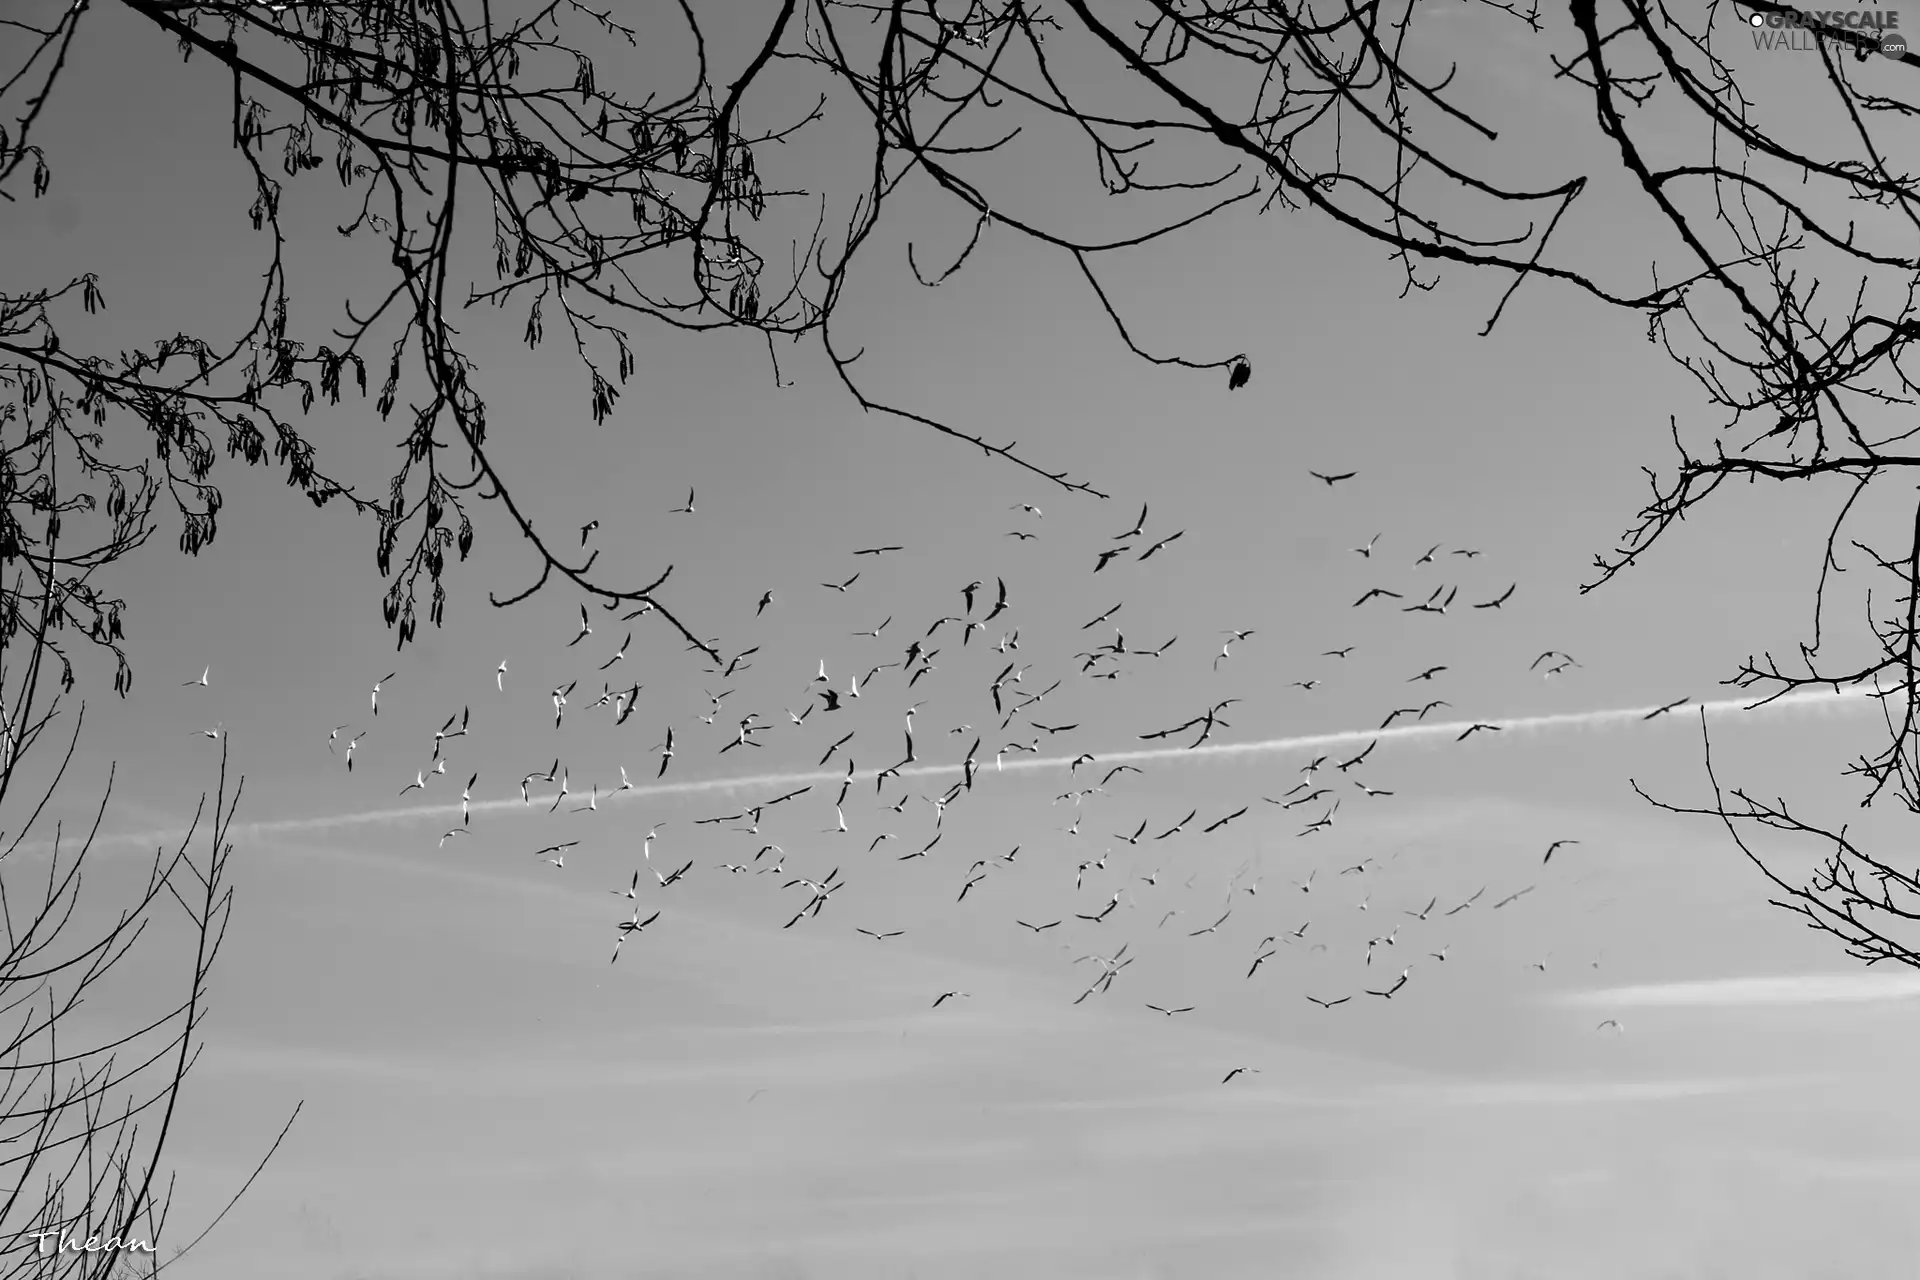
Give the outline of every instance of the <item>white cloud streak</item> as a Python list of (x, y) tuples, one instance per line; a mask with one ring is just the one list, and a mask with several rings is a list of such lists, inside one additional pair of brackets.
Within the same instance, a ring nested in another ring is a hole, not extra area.
[(1631, 986), (1572, 992), (1559, 998), (1559, 1003), (1583, 1007), (1621, 1008), (1626, 1007), (1760, 1007), (1877, 1001), (1920, 997), (1920, 974), (1847, 973), (1747, 977)]
[[(1476, 722), (1499, 726), (1502, 737), (1478, 736), (1473, 741), (1483, 746), (1525, 736), (1585, 729), (1693, 724), (1700, 713), (1718, 716), (1740, 713), (1762, 716), (1855, 710), (1869, 706), (1875, 695), (1871, 689), (1856, 687), (1778, 698), (1762, 706), (1740, 698), (1691, 704), (1650, 720), (1657, 707), (1615, 708), (1486, 721), (1459, 720), (1276, 738), (1242, 743), (1208, 743), (1197, 746), (1166, 746), (1099, 754), (1095, 760), (1100, 767), (1147, 762), (1190, 762), (1354, 745), (1374, 740), (1435, 745), (1456, 739)], [(785, 789), (842, 781), (846, 771), (824, 769), (645, 784), (600, 798), (601, 804), (612, 805), (656, 797)], [(379, 810), (233, 825), (230, 838), (311, 833), (359, 826), (396, 825), (458, 818), (462, 806), (454, 803)], [(980, 773), (1066, 770), (1076, 757), (1064, 756), (1022, 756), (982, 766)], [(101, 835), (96, 845), (146, 845), (181, 839), (184, 829)], [(900, 778), (961, 775), (964, 766), (958, 762), (914, 765), (898, 770)], [(519, 799), (472, 802), (473, 813), (503, 813), (526, 807)], [(872, 781), (882, 770), (868, 769), (854, 773), (854, 781)]]

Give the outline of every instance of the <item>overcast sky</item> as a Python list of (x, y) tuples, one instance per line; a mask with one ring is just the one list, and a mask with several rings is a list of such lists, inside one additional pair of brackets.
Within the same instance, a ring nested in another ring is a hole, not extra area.
[[(527, 352), (515, 313), (470, 321), (501, 465), (562, 546), (590, 519), (602, 563), (635, 583), (675, 566), (664, 601), (752, 668), (723, 681), (656, 621), (600, 613), (579, 646), (579, 598), (556, 589), (499, 612), (535, 567), (493, 512), (439, 629), (398, 655), (379, 615), (371, 530), (298, 500), (268, 471), (226, 470), (221, 536), (189, 561), (166, 529), (119, 577), (137, 675), (131, 698), (94, 697), (64, 814), (83, 813), (118, 760), (101, 891), (185, 820), (217, 771), (219, 726), (245, 779), (234, 919), (177, 1141), (182, 1241), (232, 1194), (298, 1100), (306, 1109), (275, 1161), (189, 1266), (208, 1280), (472, 1277), (1483, 1276), (1517, 1274), (1855, 1276), (1911, 1256), (1914, 1127), (1898, 1104), (1913, 988), (1860, 985), (1838, 948), (1779, 912), (1720, 828), (1649, 809), (1628, 779), (1677, 802), (1704, 799), (1699, 719), (1589, 714), (1719, 698), (1736, 660), (1801, 637), (1826, 492), (1737, 494), (1602, 592), (1577, 594), (1670, 458), (1666, 422), (1701, 405), (1634, 318), (1531, 284), (1490, 338), (1476, 336), (1505, 282), (1458, 275), (1405, 301), (1384, 254), (1302, 214), (1242, 215), (1110, 264), (1110, 287), (1144, 345), (1201, 358), (1249, 352), (1251, 386), (1129, 359), (1067, 260), (990, 235), (964, 274), (929, 292), (906, 270), (904, 234), (880, 237), (841, 322), (879, 388), (1112, 494), (1071, 495), (916, 427), (860, 414), (810, 346), (783, 353), (784, 389), (750, 340), (644, 330), (636, 381), (600, 427), (563, 343)], [(10, 279), (97, 270), (110, 308), (93, 335), (108, 350), (217, 322), (248, 297), (264, 262), (224, 133), (227, 89), (103, 3), (92, 13), (45, 134), (57, 181), (45, 200), (0, 208)], [(1717, 762), (1734, 779), (1832, 816), (1858, 799), (1830, 775), (1871, 742), (1875, 719), (1858, 700), (1712, 719)], [(1544, 53), (1445, 20), (1427, 38), (1489, 70), (1469, 91), (1557, 181), (1598, 154), (1582, 101), (1548, 85)], [(382, 267), (312, 215), (292, 261), (313, 332)], [(376, 489), (391, 469), (395, 431), (353, 401), (310, 422), (329, 468)], [(832, 780), (751, 820), (701, 824), (806, 784), (741, 779), (893, 765), (913, 705), (919, 776), (853, 783), (838, 831)], [(1645, 256), (1646, 211), (1602, 184), (1571, 231), (1597, 266)], [(1349, 736), (1240, 752), (1179, 752), (1198, 733), (1142, 740), (1232, 697), (1208, 746)], [(1448, 732), (1387, 738), (1345, 773), (1389, 711), (1441, 699)], [(1006, 696), (1059, 689), (1003, 730), (987, 686), (1010, 660), (1030, 668)], [(915, 196), (915, 239), (958, 249), (969, 221)], [(448, 715), (466, 712), (443, 774), (403, 797)], [(846, 688), (917, 638), (942, 652), (915, 687), (897, 667)], [(92, 1011), (105, 1023), (170, 980), (155, 962)], [(640, 710), (619, 728), (592, 685), (640, 681)], [(649, 927), (609, 962), (635, 871)], [(980, 771), (936, 825), (934, 804), (978, 736)], [(1008, 608), (967, 643), (941, 615), (984, 614), (1003, 578)], [(1084, 675), (1076, 658), (1117, 632), (1137, 655)], [(846, 888), (790, 929), (811, 880), (837, 869)], [(1401, 612), (1443, 583), (1460, 593), (1444, 616)], [(1123, 943), (1134, 962), (1081, 1004), (1078, 997)], [(523, 806), (518, 782), (560, 758), (569, 795), (540, 780)], [(1091, 571), (1149, 504), (1133, 555)], [(440, 843), (475, 772), (470, 833)], [(1055, 190), (1039, 175), (1000, 176), (1040, 207)], [(1279, 807), (1317, 756), (1314, 804)], [(1090, 795), (1122, 753), (1164, 749)], [(1580, 663), (1549, 680), (1528, 665), (1548, 649)], [(772, 729), (720, 756), (749, 711)], [(822, 663), (847, 706), (827, 712), (813, 678)], [(578, 681), (557, 730), (550, 690)]]

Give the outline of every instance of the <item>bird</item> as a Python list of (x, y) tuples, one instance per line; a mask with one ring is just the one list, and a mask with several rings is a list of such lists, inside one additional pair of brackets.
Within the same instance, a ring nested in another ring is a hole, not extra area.
[(1222, 1080), (1222, 1084), (1230, 1083), (1236, 1076), (1245, 1073), (1259, 1073), (1259, 1069), (1243, 1067), (1236, 1067), (1229, 1072)]
[(669, 513), (680, 514), (695, 514), (694, 500), (695, 492), (690, 486), (688, 497), (683, 507), (671, 509)]
[(877, 932), (863, 928), (856, 928), (857, 932), (881, 941), (901, 936), (904, 931), (896, 930), (885, 932)]
[(1623, 1032), (1624, 1028), (1618, 1020), (1612, 1019), (1607, 1019), (1598, 1024), (1595, 1029), (1598, 1031), (1611, 1027), (1617, 1032)]
[(1368, 746), (1356, 756), (1336, 764), (1336, 768), (1343, 773), (1363, 762), (1379, 744), (1379, 738), (1369, 742)]
[(1188, 936), (1193, 937), (1214, 933), (1230, 916), (1232, 911), (1230, 906), (1227, 911), (1211, 925), (1199, 930), (1191, 932)]
[(1247, 973), (1247, 977), (1251, 978), (1260, 965), (1266, 960), (1271, 958), (1276, 953), (1269, 950), (1261, 953), (1257, 956)]
[(370, 698), (370, 708), (373, 715), (378, 716), (378, 696), (384, 683), (394, 678), (397, 673), (390, 673), (379, 681), (375, 682), (372, 688)]
[(937, 1008), (948, 999), (953, 998), (967, 998), (969, 993), (958, 991), (948, 991), (941, 994), (933, 1003), (931, 1007)]
[(364, 735), (364, 731), (350, 739), (347, 745), (345, 758), (347, 771), (352, 772), (352, 755), (360, 740)]
[(1413, 563), (1413, 567), (1418, 567), (1422, 565), (1432, 563), (1435, 553), (1441, 549), (1442, 544), (1435, 544), (1430, 549)]
[(1348, 1002), (1352, 997), (1344, 996), (1330, 1001), (1307, 995), (1306, 999), (1322, 1008), (1329, 1009)]
[(840, 710), (840, 694), (835, 690), (829, 688), (815, 692), (825, 700), (825, 711), (830, 712), (836, 712)]
[(1494, 904), (1494, 909), (1499, 909), (1515, 901), (1526, 894), (1533, 891), (1537, 886), (1530, 885)]
[(1100, 552), (1093, 572), (1097, 573), (1104, 569), (1114, 558), (1125, 554), (1128, 549), (1124, 547), (1119, 547)]
[(1408, 982), (1411, 966), (1409, 966), (1389, 988), (1384, 991), (1367, 990), (1367, 994), (1389, 999)]
[(598, 529), (601, 523), (597, 520), (591, 520), (580, 527), (580, 546), (585, 546), (591, 533)]
[(1251, 376), (1251, 364), (1243, 357), (1236, 357), (1230, 367), (1228, 387), (1230, 391), (1241, 389), (1249, 383)]
[(661, 762), (657, 777), (663, 777), (674, 754), (673, 741), (673, 728), (668, 726), (665, 742), (655, 749), (661, 750)]
[(1014, 922), (1038, 934), (1059, 925), (1063, 922), (1058, 920), (1041, 925), (1037, 925), (1021, 920)]
[(462, 808), (462, 828), (466, 827), (469, 823), (470, 809), (470, 794), (472, 786), (477, 782), (477, 770), (470, 778), (469, 782), (463, 790), (461, 798)]
[(1182, 1013), (1194, 1011), (1192, 1006), (1169, 1008), (1149, 1003), (1145, 1007), (1169, 1017)]
[(1309, 475), (1327, 484), (1330, 488), (1338, 483), (1355, 477), (1358, 472), (1350, 472), (1331, 475), (1315, 472), (1310, 470)]
[(571, 841), (566, 843), (551, 845), (535, 851), (532, 856), (537, 858), (549, 853), (563, 853), (567, 849), (577, 846), (580, 841)]
[(447, 840), (452, 837), (467, 834), (469, 833), (463, 828), (454, 828), (442, 834), (439, 840), (437, 847), (443, 847)]
[(1559, 658), (1568, 663), (1573, 663), (1577, 665), (1571, 655), (1558, 651), (1548, 650), (1539, 655), (1529, 666), (1530, 671), (1538, 668), (1541, 663), (1552, 658)]
[(1329, 656), (1341, 659), (1345, 659), (1357, 646), (1350, 645), (1343, 648), (1329, 651), (1323, 651), (1321, 656)]
[(1565, 846), (1581, 844), (1581, 841), (1573, 839), (1564, 839), (1553, 842), (1548, 848), (1543, 857), (1542, 866), (1546, 865), (1558, 848)]
[(342, 725), (334, 728), (330, 733), (328, 740), (328, 746), (330, 754), (334, 753), (334, 749), (333, 745), (341, 731), (350, 726)]
[(840, 584), (824, 583), (820, 584), (823, 588), (843, 593), (861, 576), (859, 572), (856, 573)]
[(1407, 682), (1413, 682), (1425, 680), (1429, 681), (1437, 674), (1448, 669), (1446, 665), (1436, 665), (1414, 676), (1409, 678)]
[(203, 687), (207, 687), (210, 673), (210, 665), (204, 669), (201, 677), (196, 680), (190, 680), (183, 683), (182, 687), (197, 685)]
[(1517, 583), (1509, 586), (1500, 596), (1486, 602), (1473, 604), (1473, 608), (1477, 609), (1500, 608), (1513, 594), (1517, 587)]
[(1181, 530), (1149, 546), (1139, 557), (1139, 562), (1143, 563), (1159, 550), (1184, 536), (1185, 530)]
[(574, 647), (592, 633), (589, 616), (585, 605), (580, 605), (581, 629), (574, 639), (570, 641), (567, 647)]
[(403, 796), (413, 789), (424, 789), (424, 771), (416, 773), (416, 781), (403, 788), (399, 795)]
[(504, 676), (507, 671), (507, 660), (503, 659), (496, 670), (496, 682), (497, 690), (504, 692)]
[(603, 671), (625, 658), (625, 650), (631, 644), (632, 635), (631, 630), (622, 642), (615, 654), (607, 662), (602, 664), (598, 669)]
[(1471, 725), (1457, 737), (1455, 741), (1463, 741), (1476, 731), (1501, 731), (1501, 726), (1494, 725), (1481, 722), (1476, 722)]
[(1403, 911), (1403, 914), (1420, 921), (1424, 922), (1437, 903), (1437, 895), (1429, 900), (1429, 904), (1419, 912)]
[(857, 550), (852, 553), (856, 555), (877, 555), (904, 550), (904, 547), (896, 545), (889, 545)]
[(1042, 517), (1044, 513), (1038, 508), (1030, 504), (1018, 503), (1009, 508), (1011, 510), (1019, 510), (1031, 514), (1037, 518)]
[(1350, 607), (1360, 607), (1373, 598), (1382, 597), (1396, 599), (1404, 598), (1402, 594), (1377, 587), (1370, 589)]
[(1650, 720), (1661, 714), (1669, 712), (1689, 702), (1690, 698), (1682, 698), (1658, 708), (1644, 716), (1642, 720)]
[(1370, 559), (1373, 549), (1381, 534), (1377, 532), (1364, 546), (1352, 548), (1355, 553)]

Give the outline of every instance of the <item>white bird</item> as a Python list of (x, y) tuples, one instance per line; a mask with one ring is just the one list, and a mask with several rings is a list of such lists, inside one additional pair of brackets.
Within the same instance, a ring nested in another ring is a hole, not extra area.
[(425, 775), (423, 771), (416, 773), (416, 782), (403, 788), (399, 795), (403, 796), (413, 789), (424, 789), (424, 781)]
[(334, 728), (330, 734), (328, 740), (329, 754), (334, 753), (334, 743), (337, 739), (339, 732), (348, 727), (347, 725), (342, 725)]
[(641, 873), (636, 868), (629, 886), (626, 890), (613, 890), (609, 892), (615, 896), (623, 896), (629, 899), (637, 899), (637, 890)]
[(452, 837), (467, 834), (463, 828), (456, 828), (448, 831), (440, 837), (438, 847), (443, 847), (447, 840)]
[(503, 660), (496, 670), (496, 681), (497, 689), (503, 692), (504, 686), (503, 684), (504, 676), (507, 670), (507, 660)]
[(221, 735), (221, 731), (224, 723), (217, 724), (213, 729), (198, 731), (204, 736), (213, 740), (218, 740)]
[(594, 784), (590, 793), (590, 800), (588, 806), (578, 806), (573, 809), (572, 812), (589, 811), (593, 811), (597, 812), (597, 784)]
[(580, 606), (581, 624), (581, 629), (574, 639), (570, 641), (567, 647), (573, 647), (592, 633), (589, 616), (584, 603)]
[(364, 731), (350, 739), (347, 745), (345, 758), (347, 771), (352, 772), (352, 755), (360, 740), (364, 735)]
[(671, 509), (670, 513), (683, 514), (695, 514), (694, 499), (695, 493), (694, 489), (690, 487), (688, 497), (686, 503), (683, 507)]
[(373, 685), (370, 696), (370, 702), (371, 714), (378, 716), (378, 697), (384, 683), (394, 678), (398, 673), (390, 673)]
[(619, 766), (621, 777), (621, 786), (616, 790), (621, 791), (632, 789), (633, 785), (628, 778), (627, 773), (624, 766)]
[(568, 794), (568, 782), (567, 773), (563, 771), (560, 790), (549, 810), (551, 815)]
[(191, 680), (183, 683), (183, 687), (197, 685), (203, 687), (208, 686), (208, 679), (210, 672), (210, 665), (203, 670), (203, 675), (197, 680)]
[(469, 782), (463, 790), (461, 798), (462, 808), (462, 824), (463, 828), (468, 825), (470, 814), (469, 809), (471, 788), (477, 781), (477, 771), (470, 778)]

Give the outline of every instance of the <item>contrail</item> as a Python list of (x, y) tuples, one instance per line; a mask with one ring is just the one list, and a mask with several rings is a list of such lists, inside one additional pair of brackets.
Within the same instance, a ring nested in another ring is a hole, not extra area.
[[(1102, 754), (1095, 759), (1099, 766), (1152, 761), (1197, 761), (1357, 744), (1370, 741), (1439, 743), (1457, 738), (1475, 723), (1493, 724), (1509, 735), (1648, 723), (1661, 708), (1645, 706), (1482, 721), (1463, 720), (1275, 738), (1243, 743), (1208, 743), (1191, 747), (1159, 747)], [(609, 804), (656, 797), (791, 788), (846, 779), (845, 770), (809, 770), (639, 785), (603, 798)], [(453, 803), (235, 825), (230, 830), (233, 838), (300, 833), (370, 825), (395, 825), (460, 816), (461, 805)], [(1781, 697), (1761, 706), (1742, 698), (1686, 704), (1687, 724), (1699, 712), (1718, 714), (1742, 711), (1757, 715), (1837, 709), (1875, 697), (1873, 689), (1858, 687)], [(997, 772), (1026, 772), (1068, 768), (1077, 757), (1061, 755), (1004, 760), (999, 766), (979, 766), (979, 777)], [(186, 833), (183, 829), (102, 835), (95, 844), (150, 844), (178, 839)], [(899, 777), (959, 776), (965, 771), (962, 762), (915, 765), (897, 770)], [(508, 812), (524, 808), (525, 803), (506, 799), (474, 802), (467, 807), (474, 813)], [(855, 781), (871, 781), (883, 770), (866, 768), (851, 775)], [(1659, 719), (1680, 724), (1680, 707)]]

